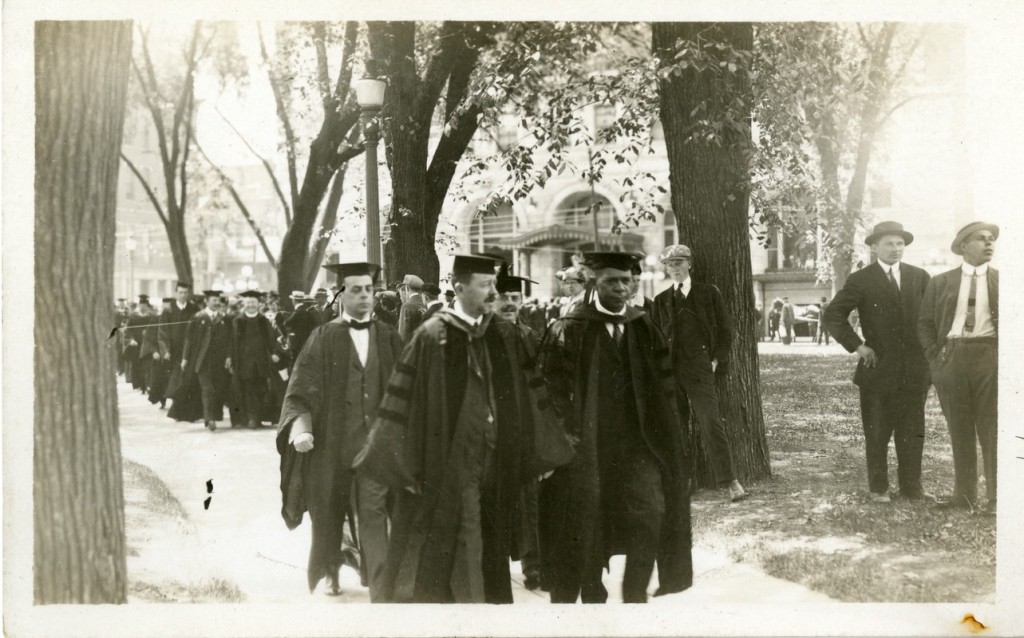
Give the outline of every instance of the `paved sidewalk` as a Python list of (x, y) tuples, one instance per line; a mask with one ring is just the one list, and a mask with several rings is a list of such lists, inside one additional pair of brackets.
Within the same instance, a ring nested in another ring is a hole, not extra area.
[[(369, 602), (355, 572), (344, 567), (342, 574), (343, 595), (334, 599), (318, 591), (311, 596), (306, 587), (305, 567), (310, 541), (308, 519), (296, 530), (288, 531), (280, 515), (279, 458), (274, 445), (274, 429), (268, 427), (258, 430), (222, 428), (211, 434), (201, 423), (177, 423), (124, 382), (118, 385), (123, 457), (149, 467), (181, 502), (191, 523), (186, 543), (173, 544), (157, 538), (138, 549), (148, 565), (166, 563), (168, 578), (182, 578), (194, 582), (216, 577), (235, 584), (250, 603)], [(829, 602), (831, 598), (794, 583), (773, 578), (753, 567), (732, 562), (729, 558), (694, 548), (695, 586), (683, 593), (651, 599), (653, 605), (769, 602), (774, 603)], [(518, 603), (547, 603), (547, 594), (525, 590), (518, 563), (512, 563), (514, 599)], [(616, 556), (605, 579), (611, 602), (621, 601), (620, 585), (624, 560)], [(206, 480), (213, 480), (213, 494), (207, 494)], [(211, 497), (209, 509), (203, 509), (206, 497)]]

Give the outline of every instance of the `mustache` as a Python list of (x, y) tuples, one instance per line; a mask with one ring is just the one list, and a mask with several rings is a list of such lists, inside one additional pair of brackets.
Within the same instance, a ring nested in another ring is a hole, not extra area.
[(514, 312), (517, 310), (516, 306), (512, 304), (507, 304), (509, 305), (505, 305), (500, 308), (500, 312)]

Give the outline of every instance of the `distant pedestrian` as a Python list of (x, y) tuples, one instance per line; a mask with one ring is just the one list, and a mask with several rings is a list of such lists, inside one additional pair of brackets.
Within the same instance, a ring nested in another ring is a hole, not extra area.
[(828, 330), (827, 325), (824, 319), (825, 314), (829, 305), (827, 298), (828, 297), (822, 296), (819, 303), (820, 313), (820, 317), (816, 339), (817, 345), (821, 345), (823, 339), (826, 345), (830, 345), (830, 334)]
[(769, 321), (769, 341), (774, 341), (779, 335), (783, 304), (781, 299), (775, 299), (769, 312), (768, 323)]
[(399, 293), (403, 302), (399, 312), (398, 332), (404, 343), (409, 341), (412, 335), (422, 322), (426, 310), (426, 306), (420, 293), (424, 284), (423, 280), (415, 275), (407, 274), (399, 286)]
[(232, 420), (253, 429), (260, 427), (264, 402), (270, 393), (269, 377), (276, 372), (274, 365), (280, 360), (275, 351), (276, 342), (274, 329), (269, 320), (259, 312), (259, 291), (250, 290), (242, 293), (243, 311), (239, 316), (233, 318), (231, 334), (232, 340), (230, 357), (232, 364), (232, 372), (238, 393), (237, 418)]
[(999, 272), (990, 266), (999, 234), (999, 226), (982, 222), (972, 222), (958, 232), (951, 246), (952, 253), (964, 257), (961, 267), (941, 274), (932, 279), (924, 293), (918, 324), (918, 335), (929, 363), (936, 390), (949, 430), (953, 456), (955, 482), (952, 496), (940, 502), (940, 507), (972, 509), (977, 503), (977, 447), (979, 442), (983, 458), (987, 500), (985, 512), (995, 515), (997, 506), (998, 329), (999, 325)]
[(781, 321), (784, 333), (782, 341), (785, 345), (789, 345), (794, 341), (795, 335), (794, 330), (795, 316), (794, 309), (789, 300), (788, 296), (784, 296), (782, 300), (783, 304), (781, 310)]

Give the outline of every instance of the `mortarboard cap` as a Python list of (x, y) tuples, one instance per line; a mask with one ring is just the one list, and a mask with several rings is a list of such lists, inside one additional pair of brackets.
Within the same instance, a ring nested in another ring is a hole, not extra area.
[(536, 285), (538, 282), (523, 277), (512, 275), (504, 275), (498, 277), (496, 287), (498, 293), (522, 293), (524, 283), (528, 282)]
[(452, 271), (452, 275), (477, 274), (495, 274), (498, 267), (502, 263), (500, 259), (479, 255), (455, 254), (453, 262)]
[(638, 258), (635, 253), (613, 252), (588, 252), (584, 254), (584, 259), (587, 266), (596, 271), (605, 268), (609, 268), (627, 271), (631, 271), (634, 265), (638, 263)]
[(261, 299), (261, 293), (257, 290), (247, 290), (238, 294), (239, 296), (245, 298), (250, 298)]
[(175, 297), (165, 297), (161, 299), (164, 304), (166, 304), (171, 303), (175, 301)]
[(204, 297), (219, 297), (222, 295), (222, 291), (218, 290), (204, 290), (203, 293)]
[(339, 283), (343, 283), (344, 278), (350, 276), (370, 276), (372, 281), (376, 283), (378, 275), (380, 271), (380, 266), (371, 263), (363, 262), (352, 262), (346, 263), (324, 265), (323, 268), (336, 275)]

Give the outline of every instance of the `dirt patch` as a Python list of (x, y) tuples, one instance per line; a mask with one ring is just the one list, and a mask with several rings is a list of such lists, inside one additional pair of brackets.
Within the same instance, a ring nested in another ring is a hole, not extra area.
[[(887, 505), (869, 502), (857, 388), (849, 381), (853, 362), (842, 355), (816, 357), (766, 354), (761, 357), (761, 374), (767, 434), (774, 477), (748, 487), (751, 495), (743, 503), (727, 504), (722, 492), (704, 491), (693, 498), (695, 544), (758, 566), (771, 575), (796, 582), (840, 600), (854, 602), (991, 602), (995, 596), (995, 518), (978, 513), (936, 510), (931, 502), (896, 500)], [(945, 422), (933, 391), (926, 406), (926, 435), (922, 479), (926, 492), (947, 494), (953, 481), (952, 460)], [(896, 458), (890, 445), (890, 477), (895, 487)]]

